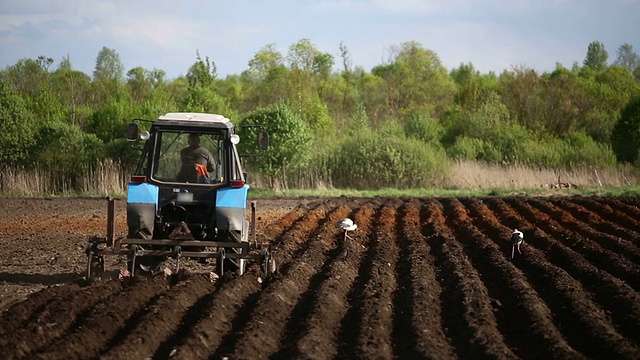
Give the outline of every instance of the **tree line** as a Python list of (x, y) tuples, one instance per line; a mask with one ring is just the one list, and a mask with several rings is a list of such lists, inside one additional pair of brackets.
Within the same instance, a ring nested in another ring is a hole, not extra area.
[[(451, 161), (468, 160), (497, 164), (520, 164), (537, 167), (566, 168), (577, 166), (615, 167), (622, 163), (637, 164), (640, 145), (640, 58), (629, 43), (620, 46), (612, 63), (602, 42), (589, 43), (584, 60), (568, 69), (557, 62), (555, 70), (541, 74), (526, 66), (516, 66), (499, 73), (481, 73), (469, 62), (447, 71), (436, 53), (411, 40), (393, 47), (388, 61), (368, 71), (352, 64), (349, 48), (340, 43), (339, 58), (317, 49), (309, 39), (300, 39), (283, 54), (270, 43), (255, 53), (244, 72), (219, 78), (214, 60), (197, 52), (185, 76), (167, 80), (164, 70), (135, 67), (126, 71), (116, 50), (104, 47), (98, 54), (92, 75), (74, 69), (69, 55), (56, 64), (53, 58), (22, 59), (0, 71), (0, 167), (40, 167), (70, 183), (88, 174), (99, 163), (112, 160), (129, 172), (137, 161), (138, 153), (124, 139), (126, 124), (134, 118), (154, 119), (162, 113), (179, 111), (220, 113), (239, 123), (265, 125), (271, 136), (271, 147), (261, 158), (245, 158), (252, 175), (274, 188), (312, 188), (320, 186), (361, 189), (427, 187), (445, 184)], [(251, 139), (253, 135), (248, 129), (242, 136)], [(254, 145), (243, 140), (242, 147)]]

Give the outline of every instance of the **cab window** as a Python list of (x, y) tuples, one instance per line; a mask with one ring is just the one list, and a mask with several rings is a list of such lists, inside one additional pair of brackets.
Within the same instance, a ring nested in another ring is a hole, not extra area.
[(162, 131), (157, 134), (155, 164), (151, 177), (156, 181), (167, 182), (193, 183), (208, 184), (222, 181), (225, 165), (224, 160), (223, 134), (197, 133)]

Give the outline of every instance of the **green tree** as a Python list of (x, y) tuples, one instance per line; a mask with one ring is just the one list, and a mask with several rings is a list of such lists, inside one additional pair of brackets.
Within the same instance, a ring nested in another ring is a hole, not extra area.
[(309, 39), (305, 38), (300, 40), (296, 43), (290, 45), (287, 59), (292, 70), (300, 70), (306, 72), (313, 72), (316, 67), (316, 61), (321, 54), (321, 52), (313, 45)]
[(99, 52), (96, 61), (93, 77), (94, 80), (113, 80), (119, 82), (123, 79), (125, 69), (118, 53), (113, 49), (103, 47)]
[(265, 80), (268, 76), (270, 71), (273, 69), (284, 65), (284, 60), (283, 56), (276, 48), (276, 44), (272, 43), (266, 45), (255, 54), (248, 64), (250, 69), (244, 74), (255, 80)]
[(339, 47), (342, 69), (339, 74), (343, 81), (339, 81), (338, 79), (334, 79), (335, 96), (332, 98), (323, 94), (323, 98), (327, 98), (334, 105), (330, 107), (331, 113), (341, 118), (347, 118), (353, 113), (358, 111), (358, 106), (362, 104), (362, 101), (358, 99), (359, 90), (356, 85), (357, 77), (359, 74), (354, 71), (353, 64), (349, 50), (345, 44), (341, 42)]
[(153, 90), (164, 85), (164, 80), (166, 73), (162, 70), (157, 69), (147, 70), (141, 67), (135, 67), (127, 72), (127, 85), (134, 103), (141, 104), (153, 97)]
[(118, 53), (114, 50), (109, 48), (103, 47), (97, 56), (96, 65), (93, 74), (93, 81), (91, 84), (91, 92), (90, 105), (95, 111), (99, 111), (112, 102), (114, 98), (121, 98), (127, 94), (123, 80), (124, 76), (124, 66), (121, 61)]
[(316, 138), (333, 133), (334, 129), (333, 119), (329, 117), (327, 106), (321, 99), (322, 85), (328, 80), (333, 62), (333, 58), (330, 54), (322, 53), (307, 39), (303, 39), (290, 46), (287, 58), (290, 64), (290, 70), (287, 74), (287, 98), (292, 110), (298, 113), (314, 133)]
[(543, 114), (541, 120), (541, 127), (548, 133), (553, 136), (562, 137), (575, 130), (583, 117), (583, 113), (585, 109), (583, 102), (587, 97), (585, 93), (584, 79), (578, 76), (577, 72), (568, 69), (557, 63), (556, 68), (552, 73), (544, 74), (542, 80), (546, 87), (546, 91), (541, 96), (545, 105)]
[(635, 96), (621, 112), (620, 116), (613, 129), (612, 134), (612, 147), (619, 162), (635, 163), (638, 162), (640, 146), (640, 96)]
[[(269, 132), (270, 138), (269, 149), (259, 157), (249, 157), (245, 159), (248, 167), (261, 173), (269, 179), (271, 189), (288, 188), (287, 174), (307, 165), (310, 158), (311, 149), (310, 144), (312, 137), (308, 126), (298, 114), (292, 110), (288, 104), (282, 102), (263, 108), (259, 108), (245, 116), (241, 121), (241, 125), (262, 125)], [(241, 130), (241, 136), (244, 140), (240, 142), (240, 149), (242, 153), (255, 153), (255, 142), (250, 139), (256, 139), (255, 133), (257, 128), (246, 128)]]
[(64, 106), (61, 102), (59, 95), (55, 93), (50, 84), (43, 84), (40, 88), (35, 98), (31, 99), (29, 106), (34, 114), (39, 123), (65, 121), (67, 114), (67, 112)]
[(202, 86), (193, 86), (190, 87), (186, 98), (184, 99), (182, 109), (184, 111), (193, 112), (212, 113), (223, 114), (230, 118), (236, 118), (236, 113), (230, 109), (226, 100), (220, 96), (213, 90)]
[(416, 138), (428, 144), (440, 144), (440, 142), (445, 130), (438, 119), (431, 118), (418, 112), (408, 115), (405, 123), (404, 130), (407, 138)]
[(208, 56), (203, 59), (197, 50), (196, 55), (197, 61), (190, 67), (187, 73), (186, 77), (190, 86), (201, 86), (207, 88), (212, 87), (217, 76), (217, 67), (214, 62), (210, 60)]
[(149, 81), (147, 81), (145, 72), (144, 68), (140, 67), (136, 67), (131, 69), (127, 72), (127, 84), (134, 103), (139, 104), (144, 101), (145, 98), (151, 89), (151, 85)]
[(467, 64), (461, 64), (458, 68), (451, 71), (450, 76), (457, 85), (457, 93), (453, 100), (463, 109), (469, 111), (475, 111), (480, 107), (490, 93), (496, 90), (497, 77), (492, 73), (485, 75), (481, 75), (470, 62)]
[(108, 103), (102, 108), (93, 113), (87, 127), (87, 132), (94, 134), (106, 144), (116, 139), (121, 139), (126, 132), (127, 125), (134, 116), (135, 109), (132, 106), (130, 98), (124, 93), (110, 99)]
[(420, 43), (413, 41), (402, 43), (395, 51), (394, 59), (390, 64), (373, 67), (372, 73), (386, 81), (386, 100), (388, 108), (388, 115), (394, 116), (409, 108), (421, 110), (429, 115), (437, 117), (441, 116), (448, 105), (452, 102), (455, 91), (455, 86), (434, 51), (424, 49)]
[(632, 74), (640, 65), (640, 56), (634, 52), (631, 44), (625, 43), (618, 48), (617, 53), (617, 57), (614, 64), (628, 69)]
[(530, 68), (520, 66), (514, 68), (510, 71), (503, 72), (498, 79), (498, 89), (501, 102), (505, 104), (510, 114), (510, 118), (515, 120), (528, 129), (536, 133), (540, 133), (544, 132), (544, 100), (545, 88), (544, 83), (536, 71)]
[(260, 107), (265, 107), (271, 104), (280, 102), (287, 98), (288, 80), (290, 72), (284, 63), (284, 56), (275, 48), (275, 44), (268, 44), (255, 54), (253, 58), (249, 61), (249, 70), (243, 72), (241, 78), (244, 86), (243, 93), (243, 100), (239, 107), (241, 112), (248, 112)]
[(156, 91), (162, 91), (167, 99), (176, 104), (184, 102), (188, 95), (189, 91), (189, 85), (187, 80), (185, 76), (181, 76), (169, 82), (163, 87), (159, 87)]
[(33, 114), (29, 111), (25, 102), (6, 82), (0, 80), (0, 127), (3, 131), (0, 131), (0, 164), (5, 165), (12, 165), (24, 163), (28, 160), (31, 148), (34, 141), (34, 136), (35, 122), (33, 118)]
[(91, 78), (83, 72), (74, 70), (68, 56), (60, 62), (57, 70), (51, 74), (51, 85), (53, 90), (58, 96), (60, 101), (65, 108), (66, 113), (63, 119), (66, 121), (81, 128), (85, 126), (88, 119), (91, 115), (92, 111), (88, 101), (91, 97)]
[(494, 163), (506, 163), (525, 162), (526, 160), (522, 158), (524, 142), (531, 137), (526, 128), (511, 119), (509, 111), (498, 95), (494, 92), (489, 94), (480, 108), (474, 112), (460, 111), (450, 116), (445, 123), (446, 132), (442, 139), (448, 153), (454, 158), (481, 160)]
[(58, 122), (52, 122), (40, 127), (35, 137), (35, 143), (32, 150), (38, 163), (47, 167), (55, 168), (69, 172), (69, 174), (76, 174), (80, 173), (83, 167), (94, 163), (102, 158), (103, 150), (102, 142), (93, 134), (88, 134), (83, 132), (75, 126), (69, 124)]
[(21, 59), (14, 65), (9, 67), (2, 72), (2, 80), (21, 96), (26, 99), (35, 99), (42, 85), (48, 82), (48, 73), (46, 69), (42, 67), (42, 62), (34, 59)]
[(608, 53), (602, 43), (598, 41), (594, 41), (589, 44), (586, 56), (583, 65), (590, 68), (596, 72), (604, 70), (607, 67)]
[(581, 128), (590, 136), (597, 141), (604, 143), (609, 143), (612, 130), (619, 117), (620, 112), (634, 95), (640, 93), (640, 84), (637, 83), (627, 69), (619, 66), (611, 66), (601, 72), (596, 74), (589, 88), (591, 97), (591, 109), (585, 116), (583, 125)]

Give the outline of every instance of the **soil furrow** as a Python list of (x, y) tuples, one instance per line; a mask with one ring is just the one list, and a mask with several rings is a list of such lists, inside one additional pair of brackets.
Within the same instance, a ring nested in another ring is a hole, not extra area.
[(101, 359), (143, 358), (160, 356), (169, 356), (173, 348), (168, 349), (160, 346), (163, 342), (178, 330), (181, 323), (195, 321), (186, 315), (197, 316), (199, 314), (193, 314), (188, 311), (200, 298), (213, 291), (213, 284), (203, 275), (192, 275), (187, 279), (180, 282), (162, 294), (152, 306), (148, 306), (148, 311), (138, 320), (136, 325), (125, 338), (107, 351), (100, 355)]
[(266, 225), (263, 231), (264, 235), (267, 239), (273, 239), (281, 237), (283, 233), (293, 226), (293, 224), (301, 218), (313, 208), (319, 208), (321, 203), (318, 203), (314, 205), (298, 205), (292, 210), (288, 212), (279, 219)]
[[(639, 349), (619, 333), (615, 329), (610, 319), (591, 297), (578, 281), (570, 276), (565, 270), (546, 261), (543, 252), (533, 247), (527, 247), (525, 256), (518, 257), (514, 263), (520, 268), (548, 306), (554, 313), (563, 333), (571, 345), (586, 355), (607, 358), (612, 356), (620, 358), (634, 358), (630, 356)], [(526, 218), (528, 218), (528, 212), (536, 210), (523, 199), (514, 199), (506, 201), (510, 205)], [(548, 229), (533, 230), (528, 237), (543, 237)]]
[(640, 263), (640, 250), (633, 244), (632, 239), (640, 237), (640, 233), (627, 229), (615, 224), (602, 219), (599, 215), (588, 210), (582, 206), (573, 202), (568, 201), (564, 199), (553, 201), (554, 205), (572, 214), (574, 218), (589, 226), (599, 233), (597, 237), (603, 238), (599, 243), (603, 246), (619, 254), (628, 258), (633, 262)]
[[(108, 346), (111, 338), (115, 336), (125, 327), (128, 322), (138, 322), (137, 316), (156, 301), (157, 297), (168, 289), (166, 282), (161, 277), (129, 284), (127, 288), (97, 304), (80, 316), (74, 323), (72, 327), (55, 342), (39, 351), (37, 357), (43, 359), (83, 359), (95, 357)], [(110, 306), (114, 302), (120, 304), (127, 304), (121, 308)]]
[[(322, 251), (327, 258), (321, 265), (320, 269), (310, 277), (307, 289), (301, 294), (292, 310), (282, 335), (280, 350), (270, 357), (274, 359), (286, 359), (295, 357), (296, 345), (301, 334), (308, 332), (308, 324), (298, 319), (308, 319), (313, 310), (323, 283), (329, 279), (328, 273), (332, 266), (347, 249), (354, 249), (354, 239), (345, 238), (343, 231), (334, 227), (331, 231), (324, 231), (318, 232), (314, 241), (324, 243), (325, 247)], [(345, 217), (351, 216), (357, 209), (349, 208), (347, 213), (338, 208), (341, 212), (332, 212), (329, 216), (331, 222), (326, 225), (334, 224), (339, 220)], [(329, 341), (325, 335), (324, 340), (321, 336), (318, 340)]]
[[(262, 283), (262, 289), (267, 288), (271, 282), (282, 277), (282, 274), (286, 272), (288, 266), (283, 266), (283, 260), (291, 261), (295, 258), (294, 254), (305, 251), (299, 247), (300, 238), (308, 236), (313, 229), (309, 227), (309, 221), (317, 225), (326, 214), (328, 210), (322, 202), (316, 202), (298, 218), (293, 216), (285, 222), (289, 224), (280, 231), (281, 236), (272, 240), (273, 249), (279, 248), (274, 255), (278, 268), (278, 272), (265, 282)], [(219, 354), (226, 354), (233, 351), (239, 339), (239, 335), (251, 320), (259, 300), (263, 294), (259, 292), (254, 292), (246, 297), (232, 313), (223, 313), (228, 311), (223, 302), (216, 302), (216, 306), (221, 307), (219, 311), (212, 313), (212, 317), (223, 312), (221, 320), (227, 319), (228, 326), (216, 326), (222, 335), (217, 337), (206, 335), (199, 337), (202, 343), (200, 347), (196, 346), (196, 350), (203, 346), (208, 349), (213, 349), (213, 353), (217, 358), (224, 357)], [(296, 209), (303, 208), (299, 205)]]
[[(629, 264), (640, 263), (640, 250), (631, 245), (621, 241), (612, 235), (595, 230), (590, 225), (579, 220), (569, 211), (557, 206), (550, 202), (538, 199), (534, 199), (529, 203), (537, 208), (550, 215), (559, 222), (561, 226), (580, 235), (586, 242), (582, 246), (589, 247), (593, 246), (594, 252), (603, 253), (620, 262), (619, 266), (627, 268)], [(640, 276), (640, 270), (636, 270), (638, 276)]]
[[(290, 316), (300, 297), (309, 286), (311, 277), (319, 270), (327, 257), (326, 250), (336, 245), (326, 244), (322, 238), (328, 234), (335, 233), (335, 221), (348, 215), (350, 211), (348, 207), (343, 205), (333, 210), (324, 216), (310, 217), (300, 224), (301, 230), (295, 233), (289, 233), (288, 236), (302, 243), (301, 251), (296, 251), (293, 256), (294, 261), (282, 271), (279, 277), (270, 282), (258, 300), (256, 305), (244, 330), (229, 348), (222, 348), (215, 352), (214, 356), (228, 356), (233, 359), (256, 358), (267, 358), (279, 350), (281, 340), (273, 341), (275, 339), (281, 339), (285, 330), (286, 319)], [(285, 308), (281, 307), (282, 302), (289, 305)], [(263, 341), (266, 335), (272, 341)]]
[[(398, 223), (403, 225), (398, 227), (400, 231), (398, 236), (399, 258), (397, 273), (398, 290), (395, 295), (394, 302), (406, 313), (394, 317), (398, 343), (407, 349), (397, 351), (406, 353), (405, 358), (446, 359), (454, 357), (455, 352), (444, 331), (442, 307), (439, 300), (441, 296), (442, 290), (437, 280), (434, 259), (430, 256), (431, 250), (422, 232), (421, 217), (429, 217), (429, 214), (422, 214), (422, 201), (416, 200), (408, 203), (401, 209)], [(411, 333), (407, 334), (407, 329), (411, 329)]]
[[(360, 327), (354, 343), (357, 358), (393, 358), (394, 354), (392, 333), (394, 312), (393, 303), (393, 293), (396, 289), (396, 282), (394, 271), (398, 253), (398, 249), (395, 242), (396, 210), (396, 204), (386, 203), (380, 208), (380, 218), (373, 228), (374, 238), (367, 250), (372, 252), (372, 261), (369, 270), (371, 274), (365, 284), (359, 300), (358, 298), (355, 303), (362, 307)], [(350, 306), (354, 305), (353, 301), (350, 301)]]
[(162, 349), (172, 349), (168, 353), (172, 359), (201, 359), (208, 358), (222, 343), (225, 337), (232, 333), (233, 321), (241, 317), (243, 311), (253, 308), (255, 304), (255, 299), (260, 292), (261, 287), (256, 278), (249, 273), (244, 276), (234, 278), (227, 282), (223, 283), (214, 291), (202, 297), (189, 311), (188, 315), (197, 316), (197, 319), (184, 317), (180, 330), (175, 332), (173, 337), (166, 340), (159, 348), (154, 357), (156, 359), (165, 358), (158, 353), (168, 354)]
[(352, 218), (358, 226), (357, 234), (352, 234), (353, 239), (342, 241), (343, 236), (341, 231), (337, 236), (341, 237), (336, 248), (331, 253), (330, 258), (325, 264), (322, 272), (323, 282), (310, 294), (314, 299), (313, 307), (299, 324), (300, 331), (294, 334), (293, 330), (288, 330), (290, 339), (284, 343), (290, 342), (291, 346), (284, 348), (272, 358), (293, 358), (297, 359), (308, 358), (313, 358), (320, 354), (328, 358), (338, 357), (338, 335), (340, 323), (347, 311), (347, 297), (357, 275), (357, 270), (365, 250), (361, 240), (370, 230), (374, 210), (369, 205), (364, 205), (354, 213)]
[(511, 246), (508, 240), (513, 230), (501, 224), (495, 216), (504, 217), (504, 214), (495, 214), (487, 207), (482, 199), (461, 198), (460, 200), (468, 210), (468, 225), (460, 224), (459, 228), (467, 234), (462, 236), (467, 253), (479, 271), (481, 278), (488, 288), (490, 296), (495, 299), (494, 307), (500, 329), (511, 349), (521, 358), (579, 358), (582, 356), (569, 346), (561, 333), (554, 323), (552, 313), (541, 299), (536, 291), (530, 286), (522, 272), (510, 262)]
[[(638, 231), (638, 219), (640, 219), (640, 214), (636, 211), (630, 212), (628, 213), (624, 211), (616, 211), (609, 206), (609, 198), (602, 199), (600, 198), (578, 197), (573, 197), (568, 199), (588, 210), (598, 214), (601, 218), (608, 222), (610, 222), (633, 231)], [(640, 238), (634, 238), (633, 241), (636, 246), (640, 246)]]
[(73, 284), (67, 284), (59, 286), (54, 286), (43, 289), (30, 295), (23, 301), (15, 304), (4, 311), (0, 319), (0, 335), (20, 329), (24, 327), (26, 323), (33, 321), (42, 310), (45, 309), (47, 304), (60, 297), (81, 290), (80, 286)]
[(49, 344), (67, 331), (77, 318), (97, 303), (121, 291), (122, 285), (116, 282), (107, 282), (84, 288), (79, 291), (72, 290), (69, 294), (63, 294), (46, 305), (44, 309), (30, 322), (25, 326), (7, 333), (1, 340), (0, 358), (4, 359), (21, 358), (29, 355), (33, 352)]
[(622, 281), (596, 268), (579, 254), (567, 247), (539, 229), (528, 231), (531, 227), (527, 222), (515, 217), (504, 215), (515, 211), (500, 199), (491, 199), (487, 201), (491, 208), (496, 209), (501, 212), (500, 218), (504, 219), (505, 223), (525, 230), (530, 234), (538, 234), (542, 236), (529, 236), (525, 238), (530, 246), (534, 246), (543, 251), (547, 259), (553, 264), (562, 268), (581, 283), (583, 287), (589, 291), (595, 299), (611, 317), (617, 328), (624, 334), (635, 342), (640, 344), (640, 323), (634, 320), (640, 317), (640, 295)]
[(640, 196), (610, 196), (608, 197), (603, 197), (599, 200), (607, 204), (612, 210), (626, 214), (633, 218), (640, 218)]
[(308, 237), (320, 221), (326, 218), (327, 214), (330, 210), (324, 204), (319, 204), (316, 207), (312, 208), (294, 222), (280, 237), (274, 238), (272, 245), (272, 249), (273, 255), (278, 265), (278, 271), (281, 273), (285, 272), (298, 257), (297, 253), (304, 252), (303, 244), (308, 241)]
[(615, 258), (611, 253), (603, 249), (593, 242), (585, 238), (578, 233), (566, 229), (551, 216), (535, 207), (528, 202), (520, 201), (516, 199), (506, 199), (505, 201), (515, 209), (534, 226), (538, 225), (539, 228), (558, 240), (564, 245), (579, 253), (595, 266), (626, 282), (633, 287), (635, 291), (640, 291), (640, 279), (636, 280), (638, 276), (638, 271), (637, 266), (631, 267), (627, 264), (622, 263), (620, 259)]
[[(374, 246), (377, 239), (374, 232), (377, 224), (384, 220), (379, 207), (374, 207), (372, 217), (373, 220), (369, 221), (367, 228), (358, 235), (364, 247), (364, 252), (360, 256), (356, 274), (351, 286), (346, 296), (347, 304), (347, 310), (340, 322), (338, 337), (338, 354), (335, 358), (342, 359), (352, 359), (357, 358), (357, 351), (356, 340), (359, 335), (362, 325), (363, 299), (362, 295), (370, 281), (372, 275), (371, 270), (375, 257), (375, 252), (370, 249)], [(381, 201), (377, 199), (377, 205), (382, 206)]]
[[(486, 287), (478, 273), (465, 253), (458, 237), (458, 226), (466, 215), (462, 206), (454, 198), (442, 198), (438, 201), (443, 205), (443, 211), (445, 222), (442, 226), (446, 228), (445, 233), (449, 235), (442, 244), (434, 243), (439, 260), (438, 266), (442, 268), (441, 276), (446, 277), (443, 285), (445, 297), (443, 301), (452, 302), (453, 311), (461, 313), (461, 318), (456, 320), (463, 323), (463, 329), (456, 329), (450, 328), (450, 332), (462, 332), (458, 335), (450, 334), (464, 351), (461, 356), (467, 358), (480, 358), (511, 359), (517, 357), (505, 344), (503, 336), (499, 331), (497, 321), (493, 312), (490, 298)], [(460, 343), (463, 341), (468, 343), (468, 348), (464, 349)], [(449, 324), (461, 328), (460, 324), (451, 323)]]

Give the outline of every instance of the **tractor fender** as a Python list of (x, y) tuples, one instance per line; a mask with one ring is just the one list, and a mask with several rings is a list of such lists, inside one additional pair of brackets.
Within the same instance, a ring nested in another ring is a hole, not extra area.
[(129, 231), (128, 237), (132, 237), (136, 236), (138, 232), (143, 232), (149, 235), (153, 234), (156, 214), (157, 210), (159, 194), (159, 188), (154, 185), (146, 183), (129, 183), (127, 195), (127, 223)]
[(245, 213), (247, 202), (248, 185), (244, 185), (243, 187), (232, 187), (218, 189), (216, 197), (216, 223), (219, 231), (245, 231)]

